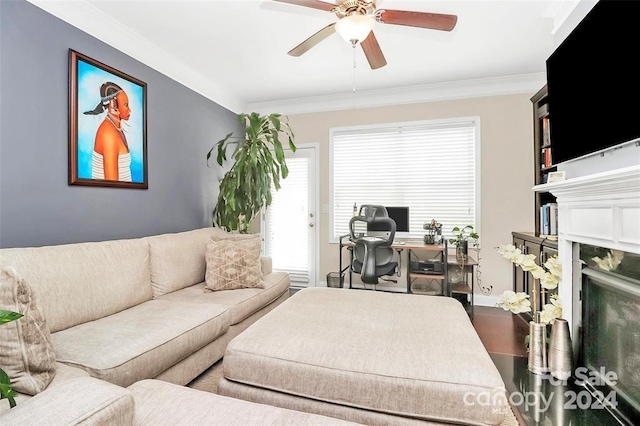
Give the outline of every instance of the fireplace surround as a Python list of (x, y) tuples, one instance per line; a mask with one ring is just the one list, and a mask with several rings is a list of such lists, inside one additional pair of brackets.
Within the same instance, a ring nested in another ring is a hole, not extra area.
[[(633, 286), (640, 283), (639, 278), (604, 270), (590, 261), (596, 254), (625, 257), (625, 269), (640, 270), (640, 165), (633, 165), (533, 187), (535, 191), (547, 191), (556, 196), (558, 205), (558, 255), (563, 268), (562, 279), (558, 289), (559, 296), (563, 302), (563, 317), (569, 321), (576, 366), (594, 371), (594, 376), (604, 374), (603, 369), (619, 369), (616, 373), (625, 376), (602, 388), (587, 386), (594, 392), (613, 389), (618, 399), (623, 401), (611, 410), (624, 423), (633, 424), (639, 414), (640, 363), (635, 376), (620, 363), (640, 361), (640, 330), (634, 320), (633, 314), (627, 318), (615, 318), (611, 312), (621, 308), (629, 310), (640, 291)], [(616, 321), (624, 328), (618, 333), (612, 331)], [(640, 311), (640, 303), (634, 306)], [(629, 292), (621, 291), (621, 286)]]

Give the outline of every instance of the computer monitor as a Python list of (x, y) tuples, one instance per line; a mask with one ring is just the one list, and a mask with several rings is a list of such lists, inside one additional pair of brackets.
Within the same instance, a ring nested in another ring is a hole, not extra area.
[[(385, 206), (389, 217), (396, 222), (396, 232), (409, 232), (409, 207), (391, 207)], [(385, 229), (384, 224), (367, 224), (367, 230), (368, 232), (372, 231), (379, 232), (389, 231), (389, 229)]]

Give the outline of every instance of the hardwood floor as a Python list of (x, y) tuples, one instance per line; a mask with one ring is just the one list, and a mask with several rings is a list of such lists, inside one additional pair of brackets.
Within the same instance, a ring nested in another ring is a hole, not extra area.
[[(526, 347), (524, 342), (525, 337), (528, 333), (528, 323), (518, 315), (513, 314), (500, 308), (492, 307), (476, 306), (474, 309), (474, 317), (473, 324), (481, 340), (490, 355), (497, 354), (498, 356), (527, 357)], [(527, 425), (527, 421), (523, 417), (517, 408), (512, 407), (512, 410), (515, 415), (519, 425)]]
[(524, 340), (528, 333), (528, 323), (518, 315), (513, 314), (500, 308), (492, 307), (476, 306), (475, 308), (473, 324), (480, 338), (488, 352), (497, 354), (523, 357), (527, 356)]

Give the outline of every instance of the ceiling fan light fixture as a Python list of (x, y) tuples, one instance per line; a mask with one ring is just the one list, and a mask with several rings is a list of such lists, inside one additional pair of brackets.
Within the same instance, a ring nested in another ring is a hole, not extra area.
[(345, 17), (336, 22), (335, 28), (336, 32), (346, 41), (353, 44), (364, 41), (372, 30), (376, 20), (371, 16), (367, 15), (353, 14)]

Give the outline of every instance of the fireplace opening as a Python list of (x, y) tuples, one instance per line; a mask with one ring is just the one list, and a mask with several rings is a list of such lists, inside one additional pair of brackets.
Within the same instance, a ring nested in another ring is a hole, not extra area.
[(580, 258), (584, 266), (582, 270), (581, 307), (581, 323), (579, 334), (577, 368), (575, 372), (576, 379), (582, 384), (612, 412), (622, 423), (632, 425), (640, 424), (640, 255), (631, 253), (581, 244), (580, 249)]

